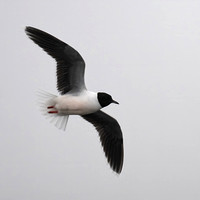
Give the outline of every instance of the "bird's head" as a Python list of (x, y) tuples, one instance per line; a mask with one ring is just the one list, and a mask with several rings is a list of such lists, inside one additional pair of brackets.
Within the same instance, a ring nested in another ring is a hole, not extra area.
[(105, 107), (112, 103), (119, 104), (118, 102), (112, 99), (112, 96), (106, 93), (102, 92), (98, 92), (97, 95), (98, 100), (100, 105), (102, 106), (100, 107)]

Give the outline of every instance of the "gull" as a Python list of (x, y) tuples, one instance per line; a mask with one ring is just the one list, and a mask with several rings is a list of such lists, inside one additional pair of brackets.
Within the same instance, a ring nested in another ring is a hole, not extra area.
[(44, 113), (48, 116), (53, 117), (53, 120), (58, 128), (65, 130), (69, 115), (79, 115), (94, 126), (99, 134), (100, 139), (105, 155), (110, 166), (116, 173), (120, 174), (122, 169), (124, 155), (123, 138), (120, 126), (117, 120), (100, 110), (112, 103), (119, 104), (118, 102), (112, 99), (112, 96), (104, 92), (92, 92), (87, 90), (84, 79), (85, 67), (85, 63), (82, 57), (74, 48), (46, 32), (33, 27), (26, 26), (25, 31), (29, 38), (56, 60), (57, 66), (56, 74), (57, 76), (57, 89), (60, 95), (58, 96), (45, 92), (41, 93), (44, 101), (42, 105)]

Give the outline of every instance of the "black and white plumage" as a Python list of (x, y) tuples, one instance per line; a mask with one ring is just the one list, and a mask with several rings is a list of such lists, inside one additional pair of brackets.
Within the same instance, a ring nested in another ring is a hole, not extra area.
[(120, 126), (116, 120), (107, 114), (101, 111), (100, 109), (112, 103), (118, 104), (118, 102), (114, 101), (110, 95), (103, 92), (96, 93), (87, 90), (85, 84), (84, 78), (85, 68), (85, 63), (82, 57), (77, 51), (67, 44), (47, 33), (38, 29), (31, 27), (26, 27), (25, 31), (28, 36), (32, 40), (57, 61), (57, 88), (61, 95), (58, 96), (47, 93), (42, 93), (41, 95), (44, 101), (43, 104), (43, 110), (46, 115), (53, 118), (56, 122), (56, 126), (65, 130), (67, 121), (69, 115), (79, 115), (89, 122), (93, 124), (99, 134), (102, 146), (108, 161), (111, 167), (115, 172), (120, 173), (122, 169), (124, 153), (123, 146), (123, 138)]

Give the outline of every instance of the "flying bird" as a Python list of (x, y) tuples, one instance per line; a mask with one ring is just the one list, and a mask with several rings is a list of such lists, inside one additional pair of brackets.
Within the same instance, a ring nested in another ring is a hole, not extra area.
[(57, 66), (56, 74), (57, 76), (57, 89), (60, 94), (59, 96), (44, 92), (41, 94), (44, 99), (43, 108), (43, 112), (53, 120), (58, 128), (65, 130), (69, 115), (80, 115), (84, 119), (93, 124), (99, 134), (100, 140), (108, 162), (113, 170), (118, 173), (121, 173), (124, 155), (123, 144), (123, 139), (122, 132), (117, 120), (100, 110), (112, 103), (118, 104), (118, 101), (113, 100), (112, 96), (104, 92), (95, 93), (87, 90), (84, 79), (85, 67), (85, 63), (82, 57), (74, 48), (53, 36), (41, 30), (28, 26), (26, 26), (25, 31), (29, 38), (56, 60)]

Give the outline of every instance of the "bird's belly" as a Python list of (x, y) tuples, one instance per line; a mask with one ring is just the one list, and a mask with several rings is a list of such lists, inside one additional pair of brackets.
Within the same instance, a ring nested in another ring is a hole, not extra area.
[(55, 106), (59, 113), (65, 114), (68, 115), (83, 115), (92, 113), (98, 111), (101, 107), (98, 102), (95, 101), (87, 98), (85, 97), (82, 98), (74, 96), (75, 97), (63, 97), (63, 95), (60, 99), (58, 96), (57, 102)]

